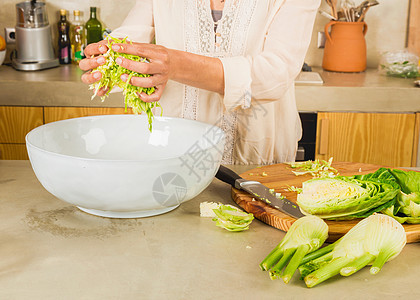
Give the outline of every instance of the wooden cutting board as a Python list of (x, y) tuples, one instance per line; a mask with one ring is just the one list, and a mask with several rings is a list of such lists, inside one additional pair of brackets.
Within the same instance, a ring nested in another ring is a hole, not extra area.
[[(275, 189), (275, 192), (280, 193), (292, 202), (296, 202), (297, 196), (297, 192), (285, 191), (290, 186), (302, 188), (302, 182), (311, 179), (312, 175), (307, 175), (297, 176), (292, 173), (290, 167), (285, 164), (276, 164), (250, 170), (240, 175), (247, 180), (255, 180), (260, 182), (269, 188)], [(282, 230), (287, 231), (296, 219), (295, 219), (260, 201), (253, 201), (253, 197), (245, 192), (232, 188), (232, 197), (234, 201), (248, 213), (253, 213), (254, 217), (269, 225)], [(340, 175), (348, 176), (358, 174), (364, 174), (373, 172), (382, 166), (370, 164), (343, 162), (335, 162), (332, 166), (337, 169)], [(349, 231), (359, 221), (354, 220), (350, 221), (327, 221), (329, 228), (329, 235), (328, 242), (335, 241)], [(407, 235), (407, 243), (411, 243), (420, 241), (420, 224), (403, 224)]]

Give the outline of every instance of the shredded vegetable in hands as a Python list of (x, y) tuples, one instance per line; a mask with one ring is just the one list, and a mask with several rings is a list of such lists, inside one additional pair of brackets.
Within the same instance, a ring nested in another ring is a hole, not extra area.
[[(107, 45), (109, 50), (103, 55), (106, 59), (106, 63), (91, 71), (94, 72), (99, 71), (102, 75), (101, 80), (91, 85), (90, 88), (94, 90), (94, 94), (92, 99), (96, 96), (100, 88), (109, 88), (105, 95), (101, 97), (102, 101), (109, 96), (110, 91), (116, 86), (124, 90), (123, 91), (126, 111), (127, 107), (131, 107), (134, 113), (139, 114), (143, 112), (147, 114), (149, 125), (149, 130), (152, 131), (153, 113), (152, 109), (160, 106), (158, 102), (145, 102), (140, 99), (138, 95), (139, 93), (143, 92), (149, 95), (155, 91), (155, 87), (145, 88), (134, 86), (129, 83), (132, 77), (148, 77), (151, 75), (145, 74), (141, 74), (127, 69), (117, 64), (115, 61), (118, 57), (129, 59), (135, 61), (139, 61), (147, 63), (147, 59), (132, 55), (113, 51), (111, 47), (115, 43), (127, 43), (126, 38), (120, 39), (108, 36), (108, 43)], [(127, 83), (121, 80), (121, 74), (127, 74), (128, 76)]]

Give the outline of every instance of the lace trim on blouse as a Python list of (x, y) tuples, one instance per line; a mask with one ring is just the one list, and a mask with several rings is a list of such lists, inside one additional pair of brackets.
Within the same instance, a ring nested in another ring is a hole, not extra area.
[[(245, 51), (248, 30), (258, 0), (226, 0), (226, 1), (221, 19), (215, 25), (210, 7), (210, 0), (184, 0), (184, 18), (185, 50), (192, 53), (214, 57), (230, 57), (243, 55)], [(226, 134), (226, 140), (222, 163), (227, 164), (233, 164), (233, 151), (235, 143), (237, 128), (236, 130), (238, 116), (236, 111), (226, 111), (220, 119), (218, 125), (223, 129)], [(190, 86), (184, 85), (184, 94), (182, 116), (184, 118), (196, 120), (198, 109), (199, 89)], [(244, 94), (243, 99), (238, 99), (238, 104), (245, 107), (250, 105), (250, 87), (248, 92)]]

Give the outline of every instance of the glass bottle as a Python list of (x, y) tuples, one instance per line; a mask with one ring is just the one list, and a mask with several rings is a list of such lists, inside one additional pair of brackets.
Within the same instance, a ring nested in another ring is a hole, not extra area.
[(102, 40), (102, 26), (99, 20), (97, 19), (96, 14), (96, 7), (90, 7), (90, 18), (86, 23), (87, 40), (87, 44), (94, 43), (96, 43)]
[(83, 54), (85, 41), (84, 24), (80, 17), (80, 12), (79, 10), (75, 10), (73, 11), (74, 17), (74, 19), (72, 23), (70, 32), (71, 44), (72, 62), (78, 64), (78, 62), (84, 58), (84, 52)]
[(67, 11), (61, 8), (60, 13), (60, 19), (58, 23), (58, 52), (59, 60), (60, 64), (70, 64), (71, 62), (71, 47), (70, 40), (69, 36), (70, 24), (67, 20), (66, 15)]

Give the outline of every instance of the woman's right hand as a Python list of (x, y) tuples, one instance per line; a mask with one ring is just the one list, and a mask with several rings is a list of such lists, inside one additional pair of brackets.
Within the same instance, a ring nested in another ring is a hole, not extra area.
[[(102, 75), (99, 71), (95, 72), (90, 72), (101, 65), (105, 64), (106, 60), (102, 54), (105, 54), (108, 50), (107, 43), (106, 39), (97, 43), (90, 44), (85, 48), (84, 53), (86, 58), (79, 62), (79, 66), (81, 70), (86, 71), (81, 77), (82, 82), (89, 84), (95, 83), (101, 79)], [(101, 88), (96, 95), (103, 96), (107, 92), (108, 88)]]

